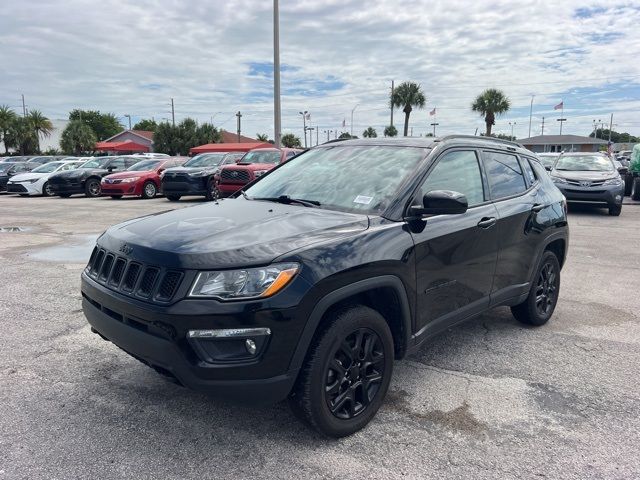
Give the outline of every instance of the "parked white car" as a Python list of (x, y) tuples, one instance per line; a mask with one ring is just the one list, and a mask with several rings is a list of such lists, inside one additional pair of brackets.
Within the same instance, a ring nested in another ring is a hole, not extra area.
[(51, 162), (42, 165), (26, 173), (19, 174), (11, 177), (7, 184), (7, 191), (11, 193), (17, 193), (23, 196), (39, 195), (50, 196), (53, 194), (48, 185), (48, 178), (55, 173), (64, 171), (77, 169), (81, 165), (85, 163), (85, 159), (78, 159), (76, 160), (67, 160)]

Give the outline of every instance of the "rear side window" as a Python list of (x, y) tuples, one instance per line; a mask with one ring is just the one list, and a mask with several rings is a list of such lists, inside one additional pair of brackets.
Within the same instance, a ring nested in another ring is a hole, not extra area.
[(530, 163), (532, 161), (526, 157), (522, 157), (521, 159), (525, 177), (528, 181), (528, 184), (531, 185), (536, 182), (537, 179)]
[(484, 202), (484, 193), (480, 169), (476, 153), (473, 151), (452, 151), (445, 154), (437, 160), (438, 162), (430, 173), (422, 187), (420, 199), (427, 193), (434, 190), (449, 190), (461, 193), (466, 196), (469, 206), (473, 206)]
[(484, 151), (483, 155), (486, 173), (488, 178), (491, 196), (494, 200), (519, 194), (526, 191), (527, 187), (525, 181), (524, 176), (517, 158), (515, 155), (507, 154), (496, 152)]

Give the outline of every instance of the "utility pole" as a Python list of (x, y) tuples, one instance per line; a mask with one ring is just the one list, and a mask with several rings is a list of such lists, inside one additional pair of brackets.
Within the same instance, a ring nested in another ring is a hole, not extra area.
[(324, 132), (322, 132), (327, 134), (327, 142), (331, 141), (330, 140), (330, 134), (334, 131), (330, 130), (324, 130)]
[(319, 142), (319, 127), (316, 127), (316, 146), (318, 146)]
[(532, 108), (534, 99), (534, 95), (532, 95), (531, 100), (530, 109), (529, 128), (528, 138), (532, 137), (531, 136), (532, 115)]
[(26, 117), (26, 107), (25, 103), (24, 94), (21, 95), (22, 101), (23, 113), (23, 117)]
[(611, 134), (613, 123), (613, 113), (611, 113), (609, 128), (608, 142), (611, 143)]
[(433, 135), (435, 138), (436, 134), (436, 126), (440, 124), (438, 123), (437, 122), (437, 117), (435, 113), (434, 114), (434, 119), (433, 123), (429, 124), (433, 127)]
[[(312, 138), (313, 138), (312, 135), (314, 129), (315, 131), (315, 127), (307, 127), (307, 129), (309, 132), (309, 147), (313, 147)], [(305, 136), (306, 138), (306, 133)]]
[(411, 127), (410, 134), (411, 137), (413, 137), (413, 127)]
[(306, 120), (306, 116), (308, 112), (309, 111), (300, 111), (299, 114), (301, 114), (303, 119), (304, 142), (305, 149), (306, 147), (307, 149), (307, 136), (306, 131), (307, 133)]
[(542, 117), (542, 127), (541, 136), (544, 136), (544, 131), (545, 121), (545, 117)]
[(241, 143), (241, 119), (242, 115), (240, 111), (239, 110), (236, 114), (237, 120), (237, 139), (238, 143)]
[(274, 30), (274, 131), (275, 148), (280, 148), (281, 144), (281, 108), (280, 85), (280, 63), (279, 40), (279, 0), (274, 0), (273, 14)]
[(514, 139), (514, 127), (516, 124), (516, 122), (509, 122), (509, 124), (511, 128), (511, 139)]
[(350, 134), (353, 138), (353, 120), (354, 112), (358, 106), (358, 104), (357, 103), (351, 111), (351, 132)]
[(174, 100), (175, 99), (171, 98), (171, 106), (172, 120), (172, 124), (175, 128), (175, 115), (174, 104)]
[(390, 125), (393, 126), (393, 111), (394, 109), (392, 101), (393, 97), (394, 89), (394, 80), (392, 80), (391, 85), (390, 107)]
[(564, 118), (563, 117), (563, 112), (564, 106), (562, 101), (561, 106), (561, 117), (558, 119), (556, 120), (560, 122), (560, 130), (559, 134), (562, 135), (562, 131), (563, 123), (568, 119)]

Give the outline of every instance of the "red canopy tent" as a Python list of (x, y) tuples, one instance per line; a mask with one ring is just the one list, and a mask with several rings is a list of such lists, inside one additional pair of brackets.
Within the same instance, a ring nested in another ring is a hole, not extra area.
[(258, 148), (273, 148), (272, 144), (265, 142), (247, 142), (245, 143), (215, 143), (207, 144), (196, 147), (190, 148), (190, 154), (194, 154), (216, 152), (246, 152)]
[(95, 148), (97, 150), (103, 151), (126, 152), (149, 152), (149, 147), (144, 145), (139, 144), (130, 140), (119, 142), (97, 142)]

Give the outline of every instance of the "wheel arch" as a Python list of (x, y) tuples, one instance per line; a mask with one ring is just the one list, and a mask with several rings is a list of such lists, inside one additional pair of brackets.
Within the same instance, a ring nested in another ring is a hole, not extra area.
[(338, 309), (357, 304), (365, 305), (379, 312), (385, 319), (389, 325), (393, 336), (395, 357), (403, 358), (409, 349), (412, 330), (412, 320), (408, 297), (403, 283), (396, 275), (384, 275), (358, 281), (339, 288), (327, 294), (318, 301), (310, 314), (290, 363), (290, 370), (300, 370), (314, 336), (328, 319), (330, 314)]

